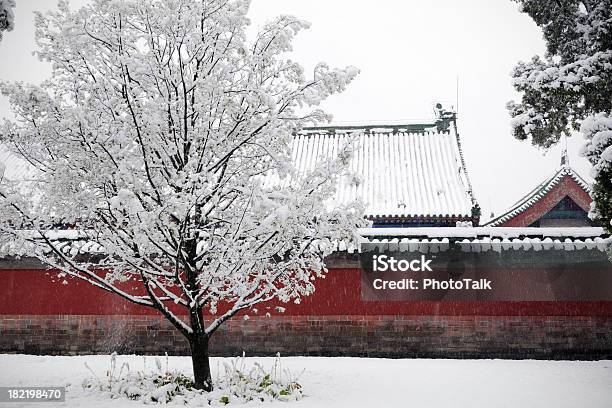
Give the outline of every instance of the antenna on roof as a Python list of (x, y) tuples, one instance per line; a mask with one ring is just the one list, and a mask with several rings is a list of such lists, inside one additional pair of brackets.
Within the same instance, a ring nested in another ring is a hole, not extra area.
[(457, 74), (456, 81), (456, 94), (455, 109), (455, 113), (458, 118), (459, 110), (459, 77)]

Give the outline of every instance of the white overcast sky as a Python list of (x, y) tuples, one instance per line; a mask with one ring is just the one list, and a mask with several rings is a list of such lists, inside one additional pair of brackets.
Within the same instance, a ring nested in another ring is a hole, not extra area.
[[(334, 123), (409, 122), (427, 121), (433, 119), (433, 105), (439, 101), (455, 104), (457, 78), (459, 78), (459, 128), (468, 169), (475, 193), (485, 217), (492, 211), (499, 214), (554, 171), (559, 165), (561, 146), (544, 151), (513, 139), (505, 106), (507, 101), (517, 97), (510, 83), (509, 72), (518, 61), (530, 59), (534, 54), (543, 54), (544, 46), (540, 30), (527, 15), (519, 13), (517, 5), (509, 0), (443, 0), (429, 1), (403, 0), (253, 0), (250, 15), (254, 28), (278, 14), (291, 14), (311, 22), (313, 27), (299, 35), (295, 42), (293, 59), (301, 62), (309, 71), (319, 60), (334, 66), (356, 65), (362, 72), (345, 93), (332, 97), (323, 107), (334, 116)], [(49, 74), (49, 68), (30, 54), (34, 47), (32, 10), (46, 10), (55, 5), (54, 1), (38, 0), (17, 0), (15, 31), (5, 34), (0, 46), (0, 79), (38, 82)], [(583, 140), (579, 134), (568, 141), (571, 164), (581, 175), (588, 176), (590, 167), (586, 160), (577, 155)], [(6, 100), (0, 100), (0, 118), (10, 114)], [(71, 5), (76, 8), (88, 0), (72, 0)]]

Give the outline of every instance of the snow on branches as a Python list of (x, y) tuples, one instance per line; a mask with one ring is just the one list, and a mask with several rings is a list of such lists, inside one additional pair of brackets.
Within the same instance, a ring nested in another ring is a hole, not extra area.
[(546, 61), (536, 56), (528, 63), (519, 63), (513, 72), (513, 85), (515, 89), (524, 93), (522, 104), (510, 102), (508, 108), (513, 118), (511, 122), (515, 137), (521, 140), (532, 138), (533, 143), (547, 147), (557, 142), (562, 134), (570, 135), (569, 125), (577, 131), (580, 127), (580, 122), (588, 112), (601, 104), (591, 92), (593, 88), (604, 86), (612, 77), (612, 50), (599, 52), (568, 64), (564, 64), (550, 60)]
[[(18, 200), (4, 188), (2, 197), (20, 223), (38, 231), (42, 248), (37, 254), (65, 274), (75, 276), (140, 304), (158, 309), (186, 336), (211, 334), (227, 319), (240, 310), (276, 298), (288, 303), (314, 292), (314, 280), (325, 272), (323, 257), (331, 251), (331, 242), (351, 237), (353, 228), (362, 222), (358, 204), (340, 208), (328, 199), (334, 194), (335, 179), (343, 175), (351, 146), (344, 146), (337, 158), (322, 160), (307, 173), (293, 166), (291, 143), (294, 133), (306, 124), (315, 124), (329, 118), (318, 106), (328, 96), (343, 91), (358, 72), (354, 67), (336, 69), (320, 63), (309, 78), (300, 65), (286, 57), (295, 35), (309, 24), (287, 15), (265, 24), (251, 42), (246, 35), (248, 2), (243, 0), (99, 1), (73, 12), (63, 0), (55, 13), (36, 15), (37, 56), (52, 64), (52, 76), (40, 86), (2, 83), (1, 90), (9, 99), (18, 119), (3, 126), (4, 142), (37, 169), (26, 199)], [(107, 256), (93, 260), (82, 253), (63, 253), (46, 234), (59, 225), (74, 225), (102, 248)], [(183, 307), (190, 316), (188, 324), (176, 316), (172, 304)], [(203, 318), (203, 310), (213, 315), (210, 319)]]
[(612, 171), (610, 167), (612, 139), (609, 134), (612, 107), (612, 0), (561, 0), (516, 0), (520, 5), (522, 11), (530, 15), (542, 30), (547, 44), (547, 52), (544, 58), (536, 56), (529, 63), (521, 62), (514, 68), (512, 75), (514, 88), (523, 94), (520, 104), (512, 101), (508, 104), (514, 136), (520, 140), (530, 139), (535, 146), (549, 147), (556, 143), (563, 134), (570, 136), (572, 130), (581, 131), (587, 140), (583, 153), (594, 166), (593, 173), (595, 184), (593, 189), (594, 207), (592, 215), (609, 225), (612, 219)]
[(591, 116), (584, 120), (580, 130), (587, 140), (587, 142), (583, 148), (581, 153), (593, 163), (595, 172), (608, 168), (612, 163), (612, 116), (604, 113)]
[(0, 0), (0, 39), (2, 41), (3, 31), (12, 31), (14, 28), (14, 14), (13, 9), (16, 5), (15, 0)]
[(591, 173), (592, 177), (596, 180), (592, 193), (594, 200), (591, 205), (591, 216), (595, 218), (610, 222), (610, 216), (612, 213), (612, 115), (605, 113), (599, 113), (586, 118), (583, 122), (580, 130), (587, 141), (581, 150), (581, 154), (589, 160), (593, 166)]
[(545, 58), (535, 57), (529, 62), (521, 62), (512, 71), (513, 83), (516, 90), (522, 93), (521, 103), (509, 102), (508, 108), (513, 118), (512, 123), (514, 136), (520, 140), (531, 139), (534, 144), (541, 146), (548, 147), (558, 141), (561, 135), (570, 133), (570, 127), (579, 131), (581, 121), (590, 115), (600, 112), (610, 112), (612, 105), (612, 46), (609, 33), (612, 28), (612, 4), (611, 0), (599, 1), (581, 1), (569, 0), (561, 1), (517, 0), (523, 12), (528, 13), (542, 29), (547, 43), (547, 53)]

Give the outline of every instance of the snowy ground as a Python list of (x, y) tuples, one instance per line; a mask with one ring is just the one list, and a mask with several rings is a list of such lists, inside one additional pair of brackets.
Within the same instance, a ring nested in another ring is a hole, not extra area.
[[(612, 361), (582, 362), (559, 361), (463, 360), (399, 360), (351, 358), (285, 357), (282, 365), (295, 373), (305, 370), (299, 380), (308, 396), (297, 402), (274, 402), (263, 405), (289, 408), (334, 407), (471, 407), (608, 407), (612, 407)], [(85, 366), (85, 362), (102, 377), (109, 366), (110, 356), (53, 357), (49, 356), (0, 355), (0, 386), (55, 386), (69, 384), (66, 403), (48, 403), (43, 406), (122, 407), (143, 407), (142, 403), (124, 399), (109, 401), (83, 391), (80, 385), (84, 378), (93, 376)], [(169, 357), (169, 368), (190, 371), (189, 357)], [(118, 356), (118, 363), (128, 361), (133, 370), (143, 369), (143, 358), (138, 356)], [(247, 358), (250, 363), (257, 361), (266, 366), (272, 366), (273, 358)], [(154, 359), (148, 356), (146, 363), (149, 370), (154, 366)], [(212, 366), (216, 368), (220, 359), (213, 359)], [(18, 407), (17, 403), (6, 403), (6, 407)], [(249, 407), (261, 405), (250, 403)], [(30, 406), (42, 406), (37, 403)]]

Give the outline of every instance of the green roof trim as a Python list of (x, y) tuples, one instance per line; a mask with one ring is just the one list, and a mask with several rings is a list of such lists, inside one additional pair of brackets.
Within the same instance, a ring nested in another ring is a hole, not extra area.
[(347, 132), (354, 131), (362, 131), (369, 132), (376, 129), (388, 129), (394, 132), (404, 131), (407, 132), (421, 132), (432, 131), (438, 127), (437, 123), (424, 123), (422, 124), (397, 124), (392, 125), (388, 124), (374, 125), (370, 124), (366, 125), (337, 125), (339, 126), (331, 125), (327, 126), (305, 127), (302, 129), (305, 131), (324, 132), (333, 133), (337, 131)]

